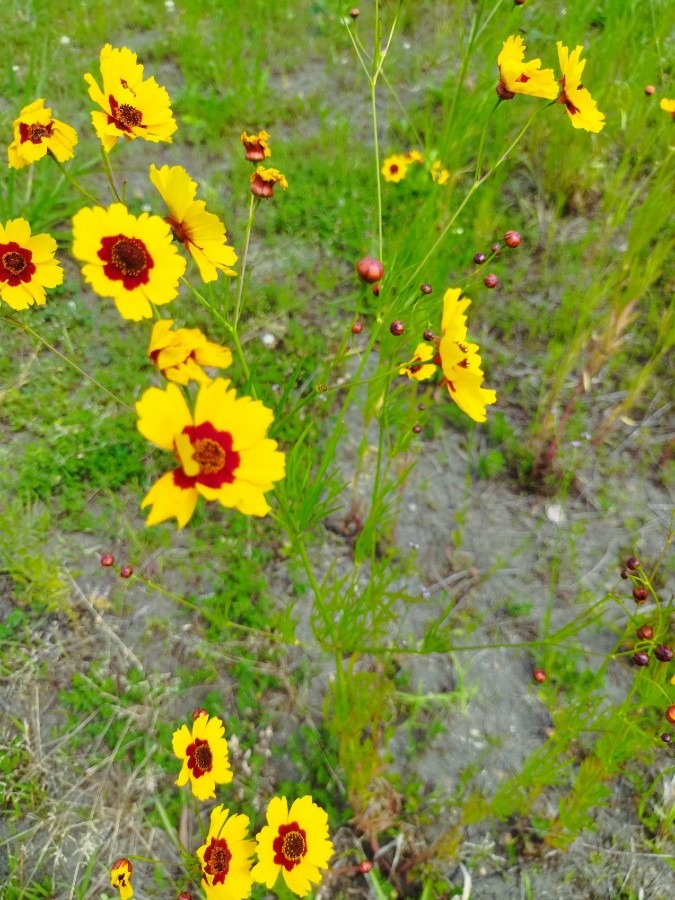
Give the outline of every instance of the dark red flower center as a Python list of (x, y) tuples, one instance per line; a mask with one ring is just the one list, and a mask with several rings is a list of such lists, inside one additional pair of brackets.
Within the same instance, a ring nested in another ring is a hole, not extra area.
[(220, 839), (212, 838), (210, 844), (205, 850), (203, 862), (205, 875), (212, 876), (211, 886), (218, 884), (224, 884), (232, 856), (225, 839)]
[(275, 853), (274, 860), (275, 865), (281, 865), (289, 872), (301, 862), (307, 851), (306, 832), (300, 828), (297, 822), (293, 822), (287, 825), (280, 825), (278, 835), (274, 840), (273, 849)]
[(132, 290), (143, 284), (147, 284), (149, 280), (149, 270), (154, 267), (154, 262), (151, 257), (144, 242), (139, 239), (119, 234), (115, 236), (102, 237), (98, 257), (105, 262), (104, 273), (111, 280), (121, 280), (126, 290)]
[(0, 282), (5, 282), (12, 286), (17, 286), (23, 282), (29, 282), (36, 271), (36, 267), (32, 262), (32, 252), (13, 241), (6, 244), (0, 244)]
[(390, 167), (390, 173), (392, 174), (396, 174), (399, 170), (399, 166), (396, 164), (391, 164)]
[(174, 218), (167, 216), (164, 220), (170, 225), (173, 235), (184, 247), (186, 251), (190, 252), (190, 244), (193, 244), (196, 248), (201, 250), (202, 248), (195, 244), (183, 223), (178, 222)]
[(145, 127), (142, 123), (142, 112), (133, 106), (127, 103), (119, 104), (115, 97), (111, 94), (108, 99), (111, 112), (108, 116), (108, 123), (113, 124), (120, 130), (126, 133), (131, 133), (134, 128)]
[(213, 762), (213, 755), (207, 740), (195, 738), (194, 742), (187, 747), (188, 768), (192, 770), (192, 774), (195, 778), (199, 778), (211, 770)]
[(53, 132), (53, 121), (45, 125), (39, 123), (27, 124), (22, 122), (19, 124), (20, 142), (24, 143), (29, 141), (35, 144), (41, 143), (43, 138), (52, 136)]
[(198, 483), (210, 488), (218, 489), (224, 485), (233, 483), (236, 471), (240, 464), (240, 454), (232, 449), (233, 438), (230, 433), (217, 430), (209, 421), (196, 426), (185, 426), (182, 433), (187, 435), (192, 446), (192, 458), (200, 467), (199, 474), (190, 477), (181, 469), (174, 470), (174, 483), (181, 488), (191, 488)]

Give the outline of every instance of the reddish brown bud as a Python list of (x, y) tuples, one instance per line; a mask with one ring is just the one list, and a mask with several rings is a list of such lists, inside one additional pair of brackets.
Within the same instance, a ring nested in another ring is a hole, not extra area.
[(186, 892), (182, 892), (178, 895), (177, 900), (192, 900), (192, 895), (190, 892), (184, 891)]
[(351, 330), (353, 334), (360, 334), (362, 331), (363, 327), (361, 321), (357, 321), (352, 324)]
[(666, 733), (662, 733), (664, 734), (661, 734), (661, 739), (664, 743), (668, 744), (671, 743), (672, 738), (670, 734)]
[(111, 865), (111, 870), (117, 869), (123, 867), (125, 867), (128, 871), (129, 877), (132, 873), (132, 865), (130, 861), (126, 858), (119, 858)]
[(494, 274), (487, 274), (484, 279), (484, 283), (486, 287), (492, 289), (497, 287), (499, 283), (498, 277)]
[(424, 294), (428, 295), (432, 293), (433, 288), (432, 287), (429, 283), (423, 283), (420, 287), (420, 291)]
[(654, 654), (658, 660), (665, 663), (670, 662), (673, 658), (673, 652), (672, 648), (666, 645), (658, 645), (654, 650)]
[(636, 634), (639, 639), (644, 640), (651, 640), (653, 636), (653, 627), (647, 624), (644, 624), (637, 629)]
[(640, 651), (635, 653), (632, 658), (636, 666), (643, 667), (649, 665), (649, 656), (645, 651)]
[(360, 15), (360, 11), (359, 9), (354, 7), (349, 10), (349, 14), (352, 19), (356, 19)]
[(384, 274), (384, 269), (382, 263), (377, 259), (370, 257), (366, 257), (358, 261), (356, 268), (357, 273), (360, 279), (366, 283), (373, 284), (381, 280)]
[(665, 717), (671, 724), (675, 724), (675, 703), (674, 705), (669, 706), (665, 713)]
[(498, 96), (501, 100), (509, 100), (513, 99), (516, 95), (512, 92), (508, 90), (504, 84), (500, 81), (496, 86), (496, 92)]
[(132, 567), (127, 565), (120, 568), (120, 576), (126, 579), (132, 576), (133, 572)]
[(363, 874), (370, 872), (373, 868), (373, 862), (369, 860), (363, 860), (356, 868), (358, 873)]
[(113, 555), (109, 553), (101, 555), (100, 561), (101, 565), (105, 567), (109, 567), (113, 565), (115, 560)]
[(422, 433), (422, 426), (418, 424), (415, 424), (412, 428), (413, 433), (418, 434)]
[(625, 564), (627, 569), (632, 570), (630, 571), (635, 571), (640, 568), (640, 560), (633, 556), (627, 559)]
[(654, 85), (649, 84), (644, 87), (644, 92), (646, 96), (652, 96), (656, 91), (656, 89)]
[(540, 668), (534, 668), (532, 674), (533, 678), (536, 682), (540, 683), (544, 683), (547, 679), (547, 675), (545, 671)]
[(620, 572), (620, 576), (623, 580), (627, 580), (629, 577), (629, 573), (627, 569), (623, 568)]
[(636, 603), (641, 604), (647, 601), (649, 595), (649, 591), (645, 587), (639, 586), (634, 588), (632, 594), (634, 599)]
[(477, 252), (473, 258), (473, 262), (477, 265), (482, 265), (486, 260), (486, 255), (481, 252)]
[(204, 715), (208, 715), (207, 709), (202, 708), (195, 708), (192, 713), (193, 720), (197, 720), (199, 718)]
[(430, 342), (434, 340), (434, 335), (432, 331), (430, 330), (425, 330), (423, 333), (423, 339), (428, 342)]
[(397, 337), (403, 335), (405, 330), (405, 326), (403, 322), (399, 320), (394, 320), (390, 325), (390, 330), (391, 334)]
[(424, 403), (420, 403), (418, 406), (418, 410), (420, 411), (424, 411), (426, 410), (426, 406)]
[(518, 247), (521, 243), (522, 239), (521, 235), (518, 231), (510, 230), (505, 233), (504, 237), (504, 241), (506, 245), (510, 248), (514, 249)]
[(374, 284), (372, 287), (372, 292), (375, 297), (379, 296), (380, 292), (380, 288), (379, 284)]
[(497, 242), (496, 242), (491, 245), (491, 252), (496, 255), (500, 255), (501, 253), (502, 247), (501, 243)]

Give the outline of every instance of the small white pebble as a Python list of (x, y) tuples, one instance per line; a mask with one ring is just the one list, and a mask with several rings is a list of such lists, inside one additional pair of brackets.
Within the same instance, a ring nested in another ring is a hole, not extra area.
[(152, 212), (152, 208), (150, 204), (144, 203), (141, 208), (143, 212), (148, 213)]
[(66, 35), (62, 35), (59, 39), (59, 43), (64, 46), (66, 46), (70, 44), (71, 43), (71, 39)]
[(546, 507), (546, 515), (549, 520), (555, 524), (560, 525), (565, 521), (566, 516), (563, 507), (559, 504), (552, 504)]
[(268, 332), (262, 334), (260, 339), (263, 345), (267, 348), (271, 348), (275, 347), (277, 342), (275, 336)]

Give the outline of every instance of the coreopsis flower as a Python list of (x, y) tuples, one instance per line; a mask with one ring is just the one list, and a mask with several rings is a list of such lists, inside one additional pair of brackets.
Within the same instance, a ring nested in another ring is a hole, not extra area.
[(191, 380), (201, 384), (211, 380), (201, 367), (228, 368), (232, 362), (232, 352), (227, 348), (209, 341), (199, 329), (180, 328), (173, 330), (173, 321), (169, 319), (157, 320), (153, 328), (148, 355), (167, 380), (186, 386)]
[(384, 159), (381, 169), (382, 174), (386, 182), (398, 183), (405, 178), (409, 165), (409, 160), (405, 154), (395, 154)]
[(191, 518), (200, 495), (207, 500), (216, 500), (227, 508), (236, 508), (245, 515), (264, 516), (271, 510), (263, 494), (284, 476), (285, 456), (277, 448), (277, 442), (265, 437), (272, 422), (272, 413), (259, 401), (246, 397), (238, 398), (229, 380), (218, 378), (201, 386), (197, 395), (194, 416), (190, 411), (180, 389), (174, 384), (169, 384), (164, 390), (154, 387), (147, 390), (136, 404), (139, 431), (154, 444), (175, 454), (179, 466), (162, 476), (143, 499), (141, 507), (152, 506), (146, 525), (153, 525), (175, 516), (179, 527), (184, 527)]
[(662, 98), (659, 105), (662, 110), (671, 114), (672, 117), (675, 121), (675, 99)]
[(288, 182), (284, 175), (274, 168), (268, 168), (258, 165), (250, 180), (251, 186), (251, 192), (256, 196), (263, 198), (270, 198), (273, 194), (275, 185), (278, 184), (284, 191), (288, 186)]
[(482, 387), (484, 376), (482, 371), (478, 345), (466, 342), (467, 330), (464, 312), (471, 302), (467, 297), (461, 297), (461, 290), (452, 288), (447, 290), (444, 296), (440, 339), (432, 339), (437, 351), (431, 353), (421, 344), (416, 348), (413, 361), (400, 368), (399, 373), (418, 380), (423, 380), (431, 376), (432, 365), (441, 367), (443, 374), (442, 384), (447, 385), (450, 396), (464, 412), (479, 423), (486, 420), (486, 406), (496, 402), (496, 392)]
[(77, 133), (71, 126), (53, 118), (51, 109), (44, 106), (44, 99), (38, 99), (22, 109), (18, 118), (13, 122), (14, 140), (8, 149), (8, 164), (10, 168), (20, 168), (35, 162), (50, 153), (61, 163), (74, 156), (74, 147), (78, 140)]
[(232, 277), (237, 273), (230, 267), (238, 260), (233, 248), (226, 244), (226, 228), (216, 215), (206, 211), (205, 200), (195, 200), (197, 185), (182, 166), (164, 166), (158, 170), (153, 163), (150, 167), (150, 180), (157, 189), (172, 214), (164, 219), (170, 226), (174, 235), (196, 262), (202, 279), (205, 283), (217, 280), (219, 270)]
[(249, 895), (252, 886), (251, 859), (255, 851), (255, 841), (248, 839), (249, 817), (239, 814), (229, 816), (229, 811), (221, 804), (211, 811), (210, 826), (205, 844), (198, 848), (197, 853), (200, 862), (203, 877), (202, 884), (208, 900), (242, 900)]
[(29, 223), (23, 217), (8, 221), (5, 225), (0, 224), (0, 299), (9, 305), (13, 310), (23, 310), (34, 304), (44, 305), (46, 301), (45, 288), (53, 288), (63, 283), (63, 271), (59, 262), (54, 258), (57, 247), (56, 241), (49, 234), (40, 234), (32, 236)]
[(240, 138), (245, 150), (245, 159), (252, 162), (262, 162), (271, 155), (271, 150), (268, 145), (270, 136), (266, 131), (262, 130), (256, 135), (250, 135), (245, 131), (241, 134)]
[(268, 890), (272, 889), (281, 872), (288, 889), (298, 896), (305, 896), (311, 889), (312, 884), (317, 884), (323, 879), (319, 869), (326, 869), (333, 852), (333, 846), (328, 834), (328, 818), (326, 812), (307, 795), (294, 801), (290, 809), (285, 797), (273, 797), (266, 812), (267, 823), (257, 836), (257, 847), (258, 863), (253, 867), (252, 875), (255, 882), (265, 884)]
[(442, 164), (437, 160), (431, 165), (430, 173), (432, 180), (440, 186), (444, 186), (450, 180), (450, 172), (442, 166)]
[(129, 860), (125, 858), (120, 858), (113, 863), (110, 872), (110, 877), (111, 885), (119, 889), (120, 900), (129, 900), (133, 895), (133, 889), (130, 882), (132, 871), (132, 866)]
[(423, 164), (424, 160), (422, 153), (415, 149), (411, 149), (404, 155), (408, 163), (412, 163)]
[(100, 66), (103, 88), (101, 89), (92, 75), (88, 73), (83, 76), (89, 87), (89, 96), (103, 111), (92, 111), (92, 123), (105, 151), (109, 152), (121, 136), (130, 141), (138, 137), (153, 142), (172, 142), (171, 137), (177, 128), (171, 109), (169, 95), (165, 88), (157, 84), (154, 77), (143, 79), (144, 66), (138, 63), (136, 54), (126, 47), (116, 48), (107, 43), (100, 52)]
[(559, 87), (552, 69), (540, 69), (541, 62), (538, 58), (525, 63), (524, 58), (526, 47), (521, 36), (510, 35), (506, 40), (498, 57), (498, 63), (500, 75), (500, 81), (497, 86), (498, 96), (502, 99), (512, 99), (517, 94), (521, 94), (553, 100), (557, 98), (559, 93)]
[(82, 269), (83, 277), (98, 295), (112, 298), (119, 312), (124, 318), (136, 321), (153, 316), (151, 304), (160, 305), (168, 303), (177, 296), (179, 279), (185, 271), (186, 263), (172, 243), (172, 235), (169, 225), (159, 217), (145, 213), (137, 217), (130, 213), (123, 203), (113, 203), (106, 209), (102, 207), (82, 208), (73, 218), (73, 256), (85, 263)]
[(177, 786), (184, 786), (189, 780), (193, 795), (202, 801), (215, 798), (215, 784), (226, 784), (232, 781), (233, 775), (228, 759), (228, 746), (224, 734), (224, 725), (219, 717), (209, 717), (208, 713), (204, 712), (195, 718), (191, 733), (185, 725), (173, 733), (172, 744), (174, 754), (183, 761), (182, 769), (176, 782)]
[(588, 90), (581, 83), (581, 78), (586, 62), (579, 59), (583, 50), (583, 46), (578, 46), (570, 53), (567, 47), (563, 46), (562, 42), (558, 41), (557, 45), (561, 70), (561, 82), (562, 91), (558, 102), (564, 104), (572, 125), (576, 128), (596, 133), (601, 131), (605, 123), (605, 117), (598, 109)]

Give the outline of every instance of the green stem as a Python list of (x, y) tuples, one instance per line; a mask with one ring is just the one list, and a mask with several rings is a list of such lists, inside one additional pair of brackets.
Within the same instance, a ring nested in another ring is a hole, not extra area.
[(96, 205), (100, 205), (100, 201), (79, 184), (79, 182), (70, 174), (62, 163), (50, 152), (49, 155), (65, 179), (78, 191), (85, 197)]
[(101, 145), (101, 152), (103, 164), (113, 197), (119, 202), (124, 202), (115, 184), (113, 170), (109, 159), (109, 155)]
[(382, 261), (383, 251), (382, 206), (382, 198), (378, 130), (376, 99), (376, 88), (381, 58), (381, 24), (379, 14), (379, 0), (376, 0), (375, 7), (373, 70), (370, 80), (371, 110), (373, 133), (377, 207), (378, 251), (378, 259)]
[(235, 333), (238, 326), (242, 307), (245, 276), (246, 271), (251, 229), (256, 208), (256, 198), (252, 193), (251, 195), (248, 220), (246, 225), (244, 245), (242, 256), (241, 268), (237, 293), (234, 321), (234, 327)]
[(480, 140), (476, 163), (474, 179), (474, 184), (480, 181), (480, 176), (484, 154), (485, 142), (488, 126), (491, 118), (503, 101), (498, 99), (495, 106), (491, 112), (486, 118)]

